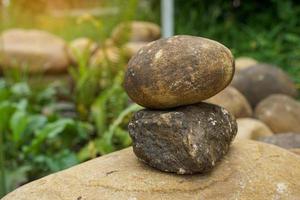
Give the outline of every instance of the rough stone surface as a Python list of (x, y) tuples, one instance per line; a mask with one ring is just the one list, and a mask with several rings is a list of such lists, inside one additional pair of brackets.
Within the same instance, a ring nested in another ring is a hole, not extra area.
[(207, 100), (207, 102), (218, 105), (225, 108), (227, 110), (231, 113), (237, 118), (247, 117), (251, 117), (253, 113), (252, 109), (249, 103), (245, 97), (236, 89), (233, 87), (228, 86), (230, 87), (227, 87), (219, 93), (212, 97)]
[(78, 63), (78, 59), (81, 59), (82, 57), (86, 58), (85, 57), (89, 58), (96, 50), (98, 45), (97, 44), (97, 43), (92, 40), (88, 38), (82, 37), (83, 38), (78, 38), (74, 40), (69, 44), (68, 53), (73, 63)]
[(277, 134), (272, 136), (268, 136), (262, 137), (258, 139), (259, 141), (271, 144), (287, 149), (300, 148), (300, 134), (298, 133), (280, 133), (282, 134)]
[(140, 21), (131, 21), (133, 22), (125, 23), (121, 23), (113, 29), (111, 37), (114, 42), (118, 44), (118, 43), (127, 42), (148, 42), (159, 39), (160, 37), (160, 27), (156, 24), (150, 22)]
[(270, 95), (279, 93), (280, 94), (285, 94), (291, 96), (297, 96), (297, 90), (295, 85), (287, 75), (278, 67), (266, 64), (257, 64), (243, 70), (235, 74), (234, 79), (233, 77), (232, 85), (240, 91), (248, 100), (250, 104), (254, 107), (263, 99)]
[(29, 73), (33, 74), (40, 73), (63, 73), (67, 72), (67, 68), (70, 62), (67, 52), (66, 43), (60, 38), (44, 31), (36, 30), (11, 29), (11, 30), (4, 31), (0, 37), (0, 66), (4, 69), (11, 68), (15, 68), (22, 69)]
[(235, 136), (237, 131), (237, 126), (234, 117), (223, 108), (212, 104), (200, 103), (200, 104), (181, 107), (175, 109), (162, 111), (145, 109), (137, 112), (129, 124), (129, 133), (133, 141), (133, 149), (138, 158), (153, 167), (166, 172), (174, 172), (180, 174), (189, 174), (206, 172), (212, 169), (215, 165), (228, 151), (231, 142)]
[(245, 69), (252, 66), (253, 65), (257, 64), (258, 62), (258, 61), (252, 58), (248, 57), (238, 57), (240, 58), (236, 58), (235, 61), (235, 67), (237, 72), (241, 70)]
[(300, 102), (288, 96), (280, 94), (272, 95), (260, 102), (257, 106), (255, 110), (255, 117), (262, 121), (269, 126), (271, 130), (275, 133), (291, 132), (300, 133)]
[(273, 134), (273, 133), (267, 125), (260, 121), (256, 119), (248, 118), (239, 118), (241, 119), (237, 119), (238, 130), (237, 134), (236, 139), (251, 139), (255, 140), (263, 136), (272, 136)]
[(278, 147), (263, 143), (247, 140), (243, 140), (233, 144), (229, 152), (224, 158), (214, 169), (211, 173), (195, 175), (181, 175), (159, 172), (138, 161), (130, 148), (101, 157), (46, 177), (23, 186), (6, 196), (3, 200), (106, 200), (151, 200), (155, 199), (172, 200), (233, 200), (237, 199), (242, 200), (274, 200), (278, 199), (283, 200), (300, 200), (300, 159), (297, 155)]
[(233, 57), (229, 49), (217, 42), (207, 39), (199, 37), (181, 35), (155, 41), (141, 48), (135, 56), (130, 60), (126, 73), (124, 85), (128, 94), (133, 101), (145, 107), (159, 109), (169, 108), (183, 105), (187, 105), (200, 102), (216, 94), (227, 86), (230, 82), (234, 73), (234, 62)]

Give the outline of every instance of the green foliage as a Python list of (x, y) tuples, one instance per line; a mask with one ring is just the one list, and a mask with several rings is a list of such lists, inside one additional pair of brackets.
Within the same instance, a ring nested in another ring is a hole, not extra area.
[(77, 146), (83, 142), (87, 142), (89, 135), (93, 130), (90, 124), (76, 120), (62, 117), (57, 112), (46, 116), (43, 112), (45, 107), (49, 106), (55, 102), (55, 96), (48, 97), (44, 94), (49, 92), (51, 87), (41, 91), (32, 91), (30, 87), (24, 82), (12, 83), (7, 82), (2, 79), (0, 81), (0, 92), (1, 96), (0, 107), (0, 118), (1, 152), (1, 166), (4, 166), (1, 176), (3, 182), (1, 185), (5, 187), (2, 192), (2, 196), (6, 190), (9, 191), (21, 184), (52, 172), (64, 169), (73, 165), (79, 162), (76, 154), (78, 151)]
[[(0, 80), (0, 192), (0, 197), (18, 186), (46, 175), (69, 167), (86, 160), (129, 146), (132, 143), (127, 131), (127, 125), (132, 113), (142, 108), (131, 103), (122, 86), (125, 66), (127, 61), (120, 50), (120, 57), (117, 62), (112, 62), (104, 54), (104, 60), (96, 66), (90, 66), (88, 53), (76, 54), (78, 62), (77, 66), (70, 67), (70, 74), (73, 80), (71, 91), (65, 91), (63, 85), (52, 84), (46, 87), (35, 83), (34, 87), (29, 85), (31, 79), (18, 71), (5, 72), (5, 78)], [(113, 0), (106, 3), (107, 6), (117, 6), (120, 12), (114, 16), (96, 18), (89, 15), (85, 15), (77, 19), (66, 19), (62, 22), (55, 21), (63, 24), (63, 29), (50, 29), (54, 27), (42, 27), (46, 30), (49, 30), (62, 36), (68, 40), (81, 36), (87, 36), (99, 42), (102, 48), (106, 48), (104, 44), (112, 29), (117, 23), (130, 21), (134, 16), (138, 0), (123, 1)], [(1, 28), (15, 27), (16, 23), (20, 27), (28, 27), (26, 17), (20, 19), (19, 12), (13, 12), (18, 14), (10, 19), (10, 23)], [(59, 93), (62, 89), (65, 93), (61, 100)], [(19, 18), (22, 23), (17, 23)]]
[(252, 57), (262, 62), (266, 62), (275, 64), (287, 71), (300, 87), (300, 31), (299, 29), (300, 23), (299, 19), (300, 15), (300, 6), (295, 0), (279, 1), (281, 0), (261, 1), (240, 0), (228, 1), (217, 0), (213, 1), (201, 0), (203, 1), (193, 0), (188, 1), (180, 0), (175, 0), (176, 30), (176, 34), (188, 34), (206, 37), (219, 41), (229, 47), (230, 47), (236, 57), (241, 56), (247, 56)]

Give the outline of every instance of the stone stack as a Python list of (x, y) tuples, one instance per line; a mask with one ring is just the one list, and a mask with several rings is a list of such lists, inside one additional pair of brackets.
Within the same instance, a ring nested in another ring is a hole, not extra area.
[(233, 57), (229, 49), (217, 42), (204, 38), (182, 35), (158, 40), (142, 47), (130, 61), (127, 69), (124, 86), (131, 100), (147, 108), (136, 113), (129, 124), (129, 132), (132, 139), (134, 152), (140, 160), (157, 169), (167, 172), (174, 172), (178, 174), (190, 174), (207, 172), (212, 169), (216, 164), (228, 151), (229, 147), (237, 132), (237, 125), (234, 116), (223, 108), (212, 104), (202, 102), (223, 90), (231, 82), (234, 72), (234, 62)]

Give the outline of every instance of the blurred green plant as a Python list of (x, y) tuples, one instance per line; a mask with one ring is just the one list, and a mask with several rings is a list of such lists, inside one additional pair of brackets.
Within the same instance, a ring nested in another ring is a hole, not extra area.
[[(0, 197), (18, 186), (40, 177), (69, 167), (86, 160), (129, 146), (132, 143), (127, 131), (127, 125), (132, 113), (142, 108), (131, 102), (125, 92), (122, 86), (125, 68), (127, 60), (121, 49), (118, 61), (111, 61), (104, 51), (104, 59), (97, 65), (91, 66), (87, 52), (75, 55), (78, 61), (77, 65), (70, 68), (70, 74), (73, 80), (72, 85), (72, 91), (65, 91), (65, 86), (54, 84), (44, 87), (45, 84), (30, 84), (32, 78), (19, 71), (13, 71), (5, 72), (5, 76), (0, 82)], [(106, 48), (105, 41), (110, 34), (112, 27), (121, 22), (127, 22), (134, 18), (138, 0), (123, 1), (113, 0), (108, 5), (118, 6), (120, 12), (109, 20), (102, 18), (101, 19), (86, 15), (72, 21), (65, 26), (63, 36), (69, 40), (77, 37), (79, 32), (84, 36), (91, 36), (99, 42), (102, 49)], [(92, 35), (87, 32), (89, 26), (93, 26)], [(61, 99), (60, 90), (66, 92)], [(5, 27), (13, 26), (13, 22)]]
[(299, 19), (300, 15), (300, 5), (294, 0), (288, 0), (284, 1), (278, 0), (265, 1), (235, 0), (226, 1), (218, 0), (213, 1), (203, 0), (199, 1), (195, 0), (186, 1), (182, 0), (175, 0), (175, 24), (176, 34), (188, 34), (206, 37), (219, 41), (229, 47), (236, 57), (243, 56), (253, 57), (261, 62), (266, 62), (275, 64), (287, 71), (300, 88), (300, 28), (299, 30), (300, 23)]
[(1, 79), (0, 82), (0, 121), (1, 149), (0, 153), (1, 161), (1, 186), (2, 188), (1, 195), (28, 181), (45, 175), (51, 172), (57, 171), (71, 166), (80, 162), (77, 158), (76, 153), (80, 144), (87, 141), (93, 129), (90, 124), (73, 119), (62, 117), (59, 112), (47, 112), (46, 110), (53, 106), (55, 102), (55, 95), (53, 96), (56, 90), (51, 86), (41, 91), (33, 91), (26, 82), (11, 83)]

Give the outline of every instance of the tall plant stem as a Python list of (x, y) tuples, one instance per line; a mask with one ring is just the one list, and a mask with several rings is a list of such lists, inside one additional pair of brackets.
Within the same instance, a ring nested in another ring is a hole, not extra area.
[(3, 132), (0, 132), (0, 198), (4, 196), (5, 195), (7, 191), (6, 190), (6, 185), (5, 172), (4, 161), (5, 163), (4, 147), (4, 143)]

